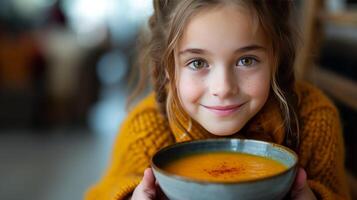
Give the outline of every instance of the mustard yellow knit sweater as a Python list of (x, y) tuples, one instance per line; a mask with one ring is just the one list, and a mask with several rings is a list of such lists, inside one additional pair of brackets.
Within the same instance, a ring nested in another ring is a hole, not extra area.
[[(199, 127), (193, 127), (191, 132), (187, 134), (182, 133), (174, 127), (169, 125), (168, 121), (160, 114), (152, 93), (135, 107), (125, 120), (122, 125), (115, 143), (112, 159), (109, 167), (102, 179), (95, 185), (89, 189), (85, 196), (86, 200), (104, 200), (123, 199), (132, 193), (137, 184), (141, 181), (145, 168), (149, 167), (151, 157), (156, 151), (165, 146), (182, 141), (208, 138), (213, 136)], [(300, 119), (301, 134), (300, 138), (299, 163), (306, 170), (308, 178), (308, 183), (316, 195), (318, 199), (331, 200), (346, 199), (350, 199), (346, 183), (344, 168), (344, 147), (338, 112), (331, 102), (317, 89), (312, 86), (305, 83), (298, 83), (296, 89), (299, 96), (299, 110), (298, 114)], [(230, 137), (235, 137), (257, 139), (278, 143), (282, 143), (284, 139), (284, 131), (280, 130), (274, 121), (280, 118), (279, 109), (275, 106), (271, 105), (267, 102), (263, 109), (254, 118), (246, 134), (237, 134)]]

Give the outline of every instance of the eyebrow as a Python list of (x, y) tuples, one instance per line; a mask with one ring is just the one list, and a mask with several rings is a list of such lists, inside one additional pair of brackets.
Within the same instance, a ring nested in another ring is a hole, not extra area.
[[(250, 45), (242, 47), (234, 51), (236, 53), (240, 52), (241, 53), (257, 50), (266, 51), (266, 48), (262, 46), (253, 44), (254, 45)], [(186, 53), (199, 54), (210, 54), (210, 52), (203, 49), (195, 48), (187, 48), (189, 49), (185, 49), (179, 52), (179, 55), (186, 54)]]

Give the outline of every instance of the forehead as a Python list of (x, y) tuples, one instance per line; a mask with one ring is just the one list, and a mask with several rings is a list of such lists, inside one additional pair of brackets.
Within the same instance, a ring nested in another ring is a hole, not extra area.
[(190, 46), (198, 46), (201, 48), (215, 48), (236, 49), (237, 47), (254, 43), (266, 47), (267, 39), (260, 26), (259, 21), (253, 11), (244, 6), (232, 5), (223, 5), (207, 8), (203, 8), (193, 15), (188, 21), (184, 29), (182, 36), (179, 41), (178, 48), (181, 49)]

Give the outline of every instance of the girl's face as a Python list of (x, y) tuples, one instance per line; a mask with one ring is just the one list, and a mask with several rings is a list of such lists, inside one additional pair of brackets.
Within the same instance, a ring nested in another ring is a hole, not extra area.
[(191, 117), (212, 134), (222, 136), (232, 135), (241, 129), (264, 105), (269, 95), (271, 67), (268, 57), (268, 46), (266, 37), (261, 29), (255, 23), (250, 12), (242, 7), (234, 6), (223, 6), (210, 9), (203, 9), (191, 18), (186, 27), (182, 37), (175, 52), (175, 66), (178, 70), (178, 94), (183, 108)]

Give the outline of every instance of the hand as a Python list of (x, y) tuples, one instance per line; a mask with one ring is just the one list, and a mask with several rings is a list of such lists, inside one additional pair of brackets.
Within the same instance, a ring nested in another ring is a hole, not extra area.
[(299, 168), (291, 191), (291, 199), (294, 200), (316, 200), (316, 198), (309, 186), (308, 187), (307, 180), (307, 176), (305, 171), (303, 168)]
[(144, 172), (144, 176), (142, 180), (138, 186), (136, 187), (134, 191), (131, 199), (134, 200), (168, 200), (168, 198), (164, 195), (156, 181), (152, 171), (151, 168), (147, 168)]

